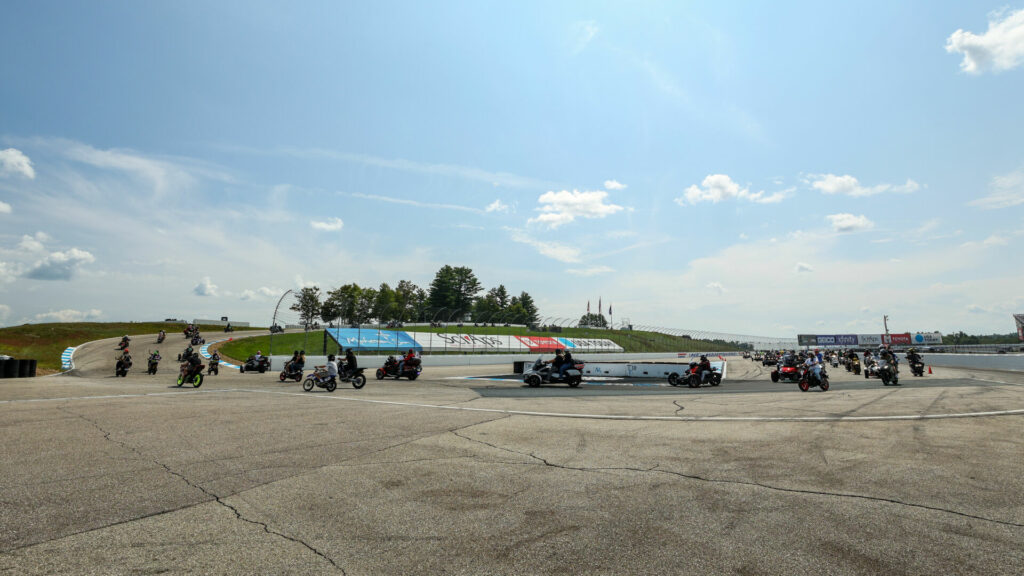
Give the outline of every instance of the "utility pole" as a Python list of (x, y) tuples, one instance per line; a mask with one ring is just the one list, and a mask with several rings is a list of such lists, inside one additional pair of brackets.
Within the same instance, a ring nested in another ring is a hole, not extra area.
[(887, 345), (890, 344), (889, 330), (887, 325), (888, 317), (887, 315), (883, 315), (883, 321), (885, 333), (884, 343)]

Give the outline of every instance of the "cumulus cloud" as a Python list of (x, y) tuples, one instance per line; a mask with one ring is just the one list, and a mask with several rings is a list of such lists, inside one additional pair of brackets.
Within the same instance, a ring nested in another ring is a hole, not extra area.
[(826, 219), (830, 221), (833, 231), (838, 232), (853, 232), (871, 229), (875, 224), (863, 215), (857, 216), (847, 213), (840, 213), (826, 216)]
[(701, 202), (708, 202), (717, 203), (724, 200), (741, 199), (761, 204), (781, 202), (786, 196), (788, 191), (768, 194), (764, 191), (753, 193), (747, 188), (742, 187), (727, 175), (721, 174), (712, 174), (705, 177), (700, 186), (692, 185), (686, 189), (683, 196), (674, 199), (679, 206), (695, 205)]
[(802, 262), (798, 262), (795, 267), (795, 272), (800, 273), (809, 273), (814, 271), (814, 267), (809, 264)]
[(317, 230), (328, 231), (338, 231), (342, 229), (344, 224), (342, 220), (333, 216), (325, 221), (311, 221), (310, 223), (311, 227)]
[(820, 174), (810, 176), (810, 183), (813, 188), (825, 194), (838, 194), (856, 197), (870, 196), (887, 192), (910, 193), (920, 190), (921, 185), (909, 178), (904, 185), (894, 185), (885, 183), (872, 186), (862, 186), (856, 177), (849, 175)]
[(614, 272), (614, 269), (608, 266), (600, 265), (602, 266), (594, 266), (586, 268), (581, 268), (567, 269), (566, 272), (573, 275), (587, 277)]
[(198, 296), (217, 296), (217, 286), (212, 283), (209, 276), (201, 278), (203, 279), (193, 288), (193, 293)]
[(579, 54), (583, 52), (597, 34), (599, 33), (600, 29), (596, 21), (590, 20), (585, 21), (579, 21), (574, 23), (572, 28), (573, 46), (572, 50), (573, 54)]
[(25, 154), (18, 150), (13, 148), (9, 148), (4, 150), (0, 150), (0, 176), (19, 175), (29, 179), (35, 179), (35, 171), (30, 160)]
[(529, 219), (527, 223), (541, 223), (552, 229), (573, 221), (577, 218), (597, 219), (606, 217), (625, 209), (621, 206), (605, 203), (608, 193), (604, 191), (593, 191), (563, 190), (558, 192), (550, 191), (540, 196), (538, 200), (542, 206), (537, 209), (542, 213), (537, 217)]
[(0, 261), (0, 284), (11, 283), (20, 275), (20, 269), (16, 264)]
[(51, 253), (43, 259), (39, 261), (25, 273), (23, 277), (39, 280), (70, 280), (82, 265), (94, 262), (95, 258), (90, 252), (76, 248), (72, 248), (66, 251), (57, 251)]
[(613, 179), (604, 181), (604, 188), (607, 190), (617, 191), (626, 189), (628, 186), (617, 181)]
[(6, 203), (7, 202), (0, 201), (0, 214), (9, 214), (13, 211), (11, 205)]
[(972, 201), (968, 204), (984, 209), (1000, 209), (1024, 204), (1024, 171), (1018, 171), (1006, 175), (994, 177), (990, 187), (991, 193), (987, 196)]
[(511, 209), (509, 205), (502, 203), (500, 199), (496, 199), (490, 204), (485, 208), (485, 212), (495, 212), (508, 213)]
[(87, 311), (80, 311), (72, 309), (65, 309), (57, 311), (51, 311), (34, 315), (35, 320), (41, 322), (81, 322), (99, 319), (102, 315), (102, 311), (98, 309), (91, 309)]
[(976, 75), (986, 71), (1000, 72), (1010, 70), (1019, 66), (1024, 60), (1024, 9), (1013, 11), (1001, 11), (990, 14), (987, 32), (979, 35), (959, 28), (948, 37), (945, 48), (948, 53), (959, 53), (964, 55), (960, 67), (962, 71)]
[(706, 285), (707, 289), (720, 295), (724, 294), (725, 290), (723, 285), (719, 282), (711, 282)]
[(53, 239), (45, 233), (40, 231), (33, 235), (23, 235), (21, 240), (18, 245), (18, 249), (27, 252), (40, 252), (45, 250), (44, 243)]
[(281, 289), (265, 287), (261, 287), (255, 290), (249, 289), (243, 290), (239, 297), (242, 301), (275, 297), (279, 296), (285, 291)]

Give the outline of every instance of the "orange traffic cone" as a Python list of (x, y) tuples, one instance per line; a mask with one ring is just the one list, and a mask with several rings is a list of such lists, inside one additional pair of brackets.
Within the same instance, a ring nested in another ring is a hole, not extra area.
[(933, 372), (932, 373), (932, 368), (929, 364), (928, 370), (928, 374), (932, 374)]

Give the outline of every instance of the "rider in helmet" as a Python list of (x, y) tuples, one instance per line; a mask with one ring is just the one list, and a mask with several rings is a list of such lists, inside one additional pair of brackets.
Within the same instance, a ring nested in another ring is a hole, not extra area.
[(413, 349), (409, 349), (407, 353), (403, 357), (401, 361), (399, 361), (397, 371), (398, 369), (398, 374), (402, 374), (406, 362), (411, 360), (415, 358), (415, 353)]
[(706, 382), (706, 379), (711, 376), (713, 372), (710, 361), (705, 355), (701, 355), (697, 368), (701, 383)]

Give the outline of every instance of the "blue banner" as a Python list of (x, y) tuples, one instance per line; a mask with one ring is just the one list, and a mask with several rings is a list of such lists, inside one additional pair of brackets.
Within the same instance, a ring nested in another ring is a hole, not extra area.
[(395, 350), (404, 351), (412, 349), (418, 352), (422, 351), (422, 346), (404, 331), (345, 328), (329, 328), (325, 331), (343, 348), (352, 348), (357, 351), (382, 350)]

